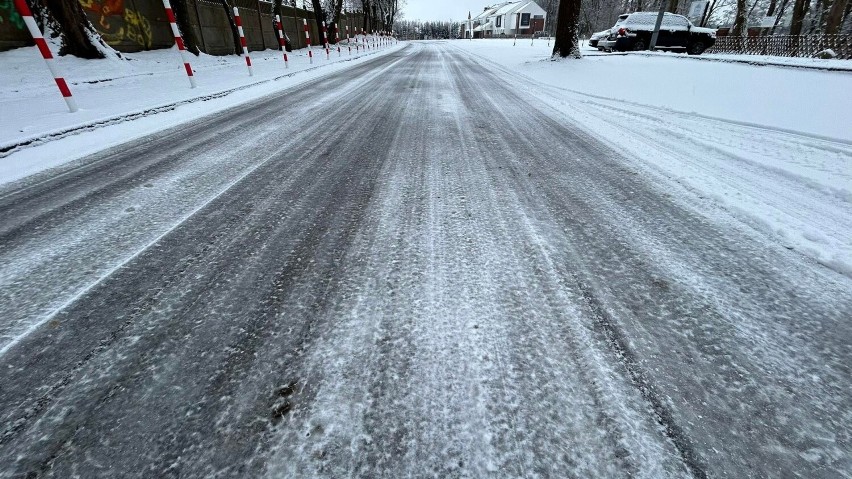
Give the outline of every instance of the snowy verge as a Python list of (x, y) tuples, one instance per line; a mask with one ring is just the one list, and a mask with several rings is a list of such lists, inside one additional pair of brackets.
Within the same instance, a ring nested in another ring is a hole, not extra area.
[(836, 113), (852, 108), (852, 97), (840, 93), (852, 90), (852, 75), (823, 71), (811, 71), (715, 62), (691, 62), (672, 60), (669, 55), (588, 57), (580, 61), (544, 62), (550, 53), (543, 41), (540, 46), (512, 47), (511, 40), (500, 46), (498, 41), (481, 42), (460, 41), (449, 43), (531, 94), (538, 103), (552, 108), (554, 114), (599, 138), (653, 178), (667, 194), (673, 194), (706, 215), (747, 225), (748, 229), (796, 251), (837, 272), (852, 277), (852, 132)]
[[(58, 61), (81, 108), (77, 113), (69, 114), (34, 46), (0, 53), (0, 110), (16, 114), (0, 116), (0, 185), (100, 150), (226, 108), (317, 78), (330, 72), (344, 69), (370, 58), (398, 50), (402, 45), (350, 53), (343, 43), (340, 53), (333, 49), (327, 60), (324, 50), (315, 47), (313, 63), (309, 61), (306, 49), (289, 53), (289, 67), (285, 67), (282, 53), (276, 50), (250, 52), (255, 76), (249, 76), (242, 57), (232, 56), (219, 57), (206, 55), (191, 58), (199, 87), (191, 90), (175, 48), (125, 55), (125, 59), (83, 60), (72, 57), (62, 57)], [(42, 148), (61, 139), (66, 139), (61, 148)], [(163, 114), (178, 112), (166, 118)], [(157, 117), (157, 121), (141, 121)], [(106, 126), (121, 127), (103, 130)]]

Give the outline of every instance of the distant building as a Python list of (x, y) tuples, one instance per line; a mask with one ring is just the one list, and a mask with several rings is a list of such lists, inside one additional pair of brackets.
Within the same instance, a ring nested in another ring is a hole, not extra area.
[(461, 33), (462, 38), (488, 38), (506, 36), (535, 34), (544, 30), (546, 11), (539, 6), (535, 1), (527, 0), (520, 1), (506, 1), (486, 8), (479, 14), (473, 17), (468, 21), (463, 22)]

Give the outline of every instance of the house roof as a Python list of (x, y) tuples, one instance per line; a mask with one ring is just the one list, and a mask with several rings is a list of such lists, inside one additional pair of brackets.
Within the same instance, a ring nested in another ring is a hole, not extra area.
[(499, 8), (495, 13), (497, 15), (511, 14), (527, 5), (530, 1), (517, 1), (519, 2), (514, 2), (506, 4)]
[(490, 16), (494, 14), (497, 9), (509, 2), (505, 2), (494, 6), (488, 7), (482, 12), (476, 16), (473, 17), (472, 20), (485, 19)]
[(518, 0), (514, 1), (506, 1), (488, 7), (476, 16), (471, 19), (484, 21), (493, 16), (506, 15), (511, 15), (532, 5), (533, 5), (535, 10), (544, 12), (536, 2), (531, 0)]

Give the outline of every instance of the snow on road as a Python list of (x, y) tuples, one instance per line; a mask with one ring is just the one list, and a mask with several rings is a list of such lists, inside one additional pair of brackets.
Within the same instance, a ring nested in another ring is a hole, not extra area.
[[(152, 164), (146, 154), (148, 139), (122, 145), (102, 155), (98, 162), (107, 164), (118, 157), (130, 154), (141, 156), (125, 168), (124, 175), (137, 174), (142, 177), (123, 183), (116, 195), (106, 194), (116, 186), (93, 180), (86, 188), (101, 187), (103, 199), (72, 219), (53, 220), (51, 227), (20, 245), (14, 239), (23, 234), (21, 224), (31, 229), (45, 211), (56, 205), (34, 202), (20, 214), (0, 225), (0, 235), (5, 238), (0, 260), (5, 265), (0, 274), (0, 304), (10, 317), (0, 325), (0, 355), (41, 324), (51, 320), (56, 312), (111, 274), (121, 265), (222, 193), (273, 155), (292, 152), (292, 145), (302, 137), (316, 131), (315, 121), (328, 112), (326, 105), (339, 105), (359, 85), (341, 75), (327, 82), (327, 88), (318, 91), (289, 93), (262, 87), (250, 95), (267, 95), (263, 99), (236, 109), (234, 121), (224, 129), (203, 128), (220, 120), (216, 115), (195, 121), (199, 133), (188, 138), (182, 136), (182, 127), (157, 134), (158, 141), (163, 142), (165, 151), (173, 151), (170, 163)], [(57, 152), (68, 143), (92, 142), (103, 129), (60, 140), (26, 150), (0, 162)], [(258, 112), (283, 112), (293, 118), (302, 118), (306, 126), (286, 132), (281, 132), (281, 122), (256, 122)], [(372, 81), (383, 70), (357, 64), (352, 71), (362, 81)], [(131, 122), (117, 127), (134, 131), (140, 122), (151, 122), (151, 126), (162, 126), (164, 113), (155, 117)], [(40, 295), (32, 295), (29, 290), (38, 286), (25, 278), (38, 278), (59, 288), (44, 288)], [(195, 150), (204, 151), (206, 155), (174, 165), (179, 157)], [(13, 193), (0, 199), (5, 204), (15, 204), (18, 200)], [(182, 124), (193, 117), (180, 110)], [(72, 168), (63, 174), (73, 179), (77, 169)], [(258, 145), (257, 136), (267, 137), (268, 143)], [(73, 203), (82, 201), (82, 197), (59, 200)]]
[[(513, 47), (510, 40), (452, 42), (453, 46), (469, 53), (471, 58), (505, 75), (506, 81), (540, 98), (542, 103), (563, 113), (567, 121), (577, 122), (624, 154), (626, 159), (649, 170), (668, 191), (685, 199), (704, 212), (734, 219), (840, 273), (852, 276), (852, 129), (838, 112), (852, 111), (852, 95), (841, 94), (852, 90), (852, 73), (693, 60), (682, 54), (609, 55), (588, 49), (582, 62), (549, 62), (549, 49), (543, 40), (532, 47), (525, 41)], [(818, 65), (852, 62), (817, 60)]]
[[(487, 42), (418, 42), (327, 76), (323, 86), (303, 85), (140, 139), (8, 188), (0, 196), (0, 310), (4, 313), (0, 378), (0, 476), (71, 475), (334, 477), (741, 477), (756, 476), (850, 477), (852, 279), (816, 263), (739, 220), (764, 215), (792, 232), (788, 203), (802, 223), (828, 228), (826, 251), (842, 251), (848, 225), (848, 145), (842, 141), (691, 115), (667, 106), (585, 92), (564, 73), (585, 63), (529, 63), (529, 53), (498, 61)], [(732, 215), (726, 192), (771, 205)], [(71, 137), (15, 152), (10, 158), (62, 144)], [(309, 114), (297, 124), (286, 121), (304, 108)], [(95, 131), (78, 134), (74, 142), (97, 138)], [(693, 61), (649, 58), (648, 63)]]

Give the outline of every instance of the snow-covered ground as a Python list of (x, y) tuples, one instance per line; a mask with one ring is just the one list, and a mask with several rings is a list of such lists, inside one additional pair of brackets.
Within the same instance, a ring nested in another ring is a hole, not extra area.
[(852, 68), (852, 61), (799, 59), (795, 61), (780, 60), (796, 67), (740, 63), (742, 56), (712, 55), (705, 62), (682, 54), (605, 54), (585, 48), (583, 61), (549, 62), (551, 49), (544, 40), (518, 42), (515, 47), (511, 40), (451, 41), (477, 61), (505, 74), (506, 80), (529, 92), (608, 143), (661, 180), (660, 184), (706, 213), (735, 219), (845, 275), (852, 275), (852, 130), (844, 112), (852, 111), (852, 73), (800, 68), (810, 63), (817, 68)]
[(289, 53), (289, 67), (285, 67), (282, 53), (276, 50), (250, 52), (254, 75), (249, 77), (243, 58), (236, 56), (190, 56), (198, 87), (191, 89), (176, 48), (123, 55), (124, 59), (84, 60), (69, 56), (57, 58), (57, 63), (69, 83), (80, 109), (77, 113), (69, 113), (36, 48), (22, 48), (0, 53), (0, 185), (123, 142), (217, 111), (232, 107), (294, 85), (352, 66), (375, 56), (396, 50), (400, 46), (348, 50), (344, 43), (339, 54), (334, 48), (327, 59), (324, 49), (313, 47), (313, 64), (309, 61), (306, 48)]

